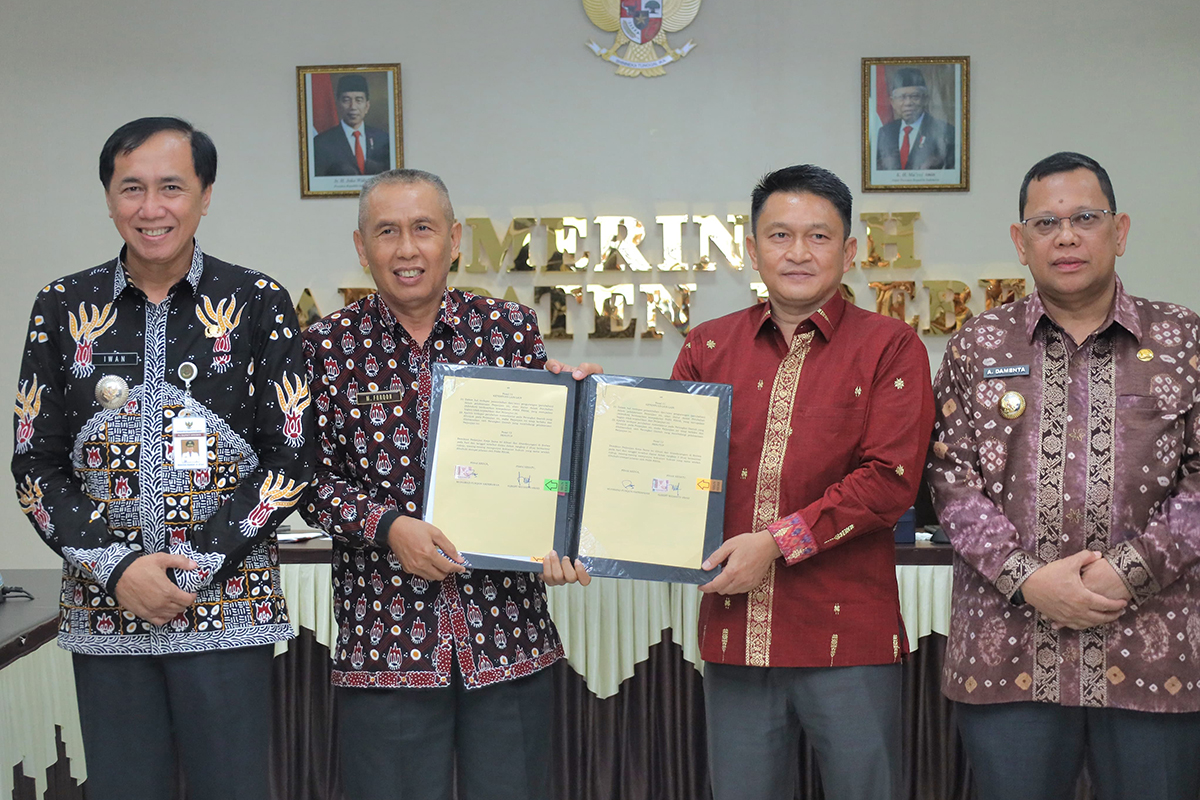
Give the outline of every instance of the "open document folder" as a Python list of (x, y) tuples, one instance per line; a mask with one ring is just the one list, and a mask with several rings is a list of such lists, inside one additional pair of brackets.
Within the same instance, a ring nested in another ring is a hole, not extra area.
[(705, 583), (719, 573), (700, 569), (701, 563), (722, 541), (732, 390), (728, 385), (597, 374), (582, 381), (540, 370), (435, 364), (425, 491), (425, 520), (440, 528), (474, 567), (530, 571), (551, 550), (583, 560), (592, 575), (699, 583)]

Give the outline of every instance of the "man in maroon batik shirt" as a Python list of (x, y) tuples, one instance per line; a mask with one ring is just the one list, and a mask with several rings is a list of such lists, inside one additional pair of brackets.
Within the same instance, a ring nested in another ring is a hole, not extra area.
[[(339, 739), (344, 789), (351, 800), (444, 798), (450, 796), (457, 761), (459, 797), (469, 800), (547, 797), (551, 738), (551, 676), (545, 669), (564, 655), (541, 585), (590, 580), (583, 568), (550, 552), (540, 574), (467, 570), (449, 537), (421, 519), (432, 363), (443, 362), (571, 370), (547, 358), (532, 309), (447, 288), (450, 266), (459, 253), (460, 232), (445, 185), (435, 175), (415, 170), (395, 170), (371, 177), (362, 188), (355, 242), (362, 265), (370, 269), (379, 291), (310, 326), (304, 337), (322, 455), (302, 513), (306, 520), (333, 535), (334, 603), (339, 635), (332, 648), (332, 676), (339, 704)], [(585, 364), (573, 373), (579, 379), (600, 368)]]
[(974, 318), (951, 339), (936, 381), (938, 414), (927, 470), (939, 519), (955, 547), (953, 606), (942, 688), (955, 705), (960, 729), (982, 799), (1070, 797), (1085, 758), (1100, 799), (1195, 800), (1200, 789), (1200, 409), (1197, 401), (1200, 319), (1186, 307), (1129, 296), (1114, 271), (1124, 250), (1131, 219), (1118, 211), (1109, 175), (1093, 158), (1065, 151), (1043, 159), (1027, 172), (1018, 197), (1021, 220), (1009, 229), (1020, 259), (1031, 271), (1037, 292)]
[(857, 242), (850, 234), (851, 194), (843, 182), (824, 169), (805, 164), (768, 174), (754, 190), (747, 252), (768, 288), (770, 301), (695, 327), (689, 334), (672, 373), (675, 379), (731, 383), (734, 390), (724, 543), (705, 563), (706, 570), (724, 563), (723, 573), (701, 588), (700, 645), (704, 660), (709, 746), (714, 799), (792, 797), (800, 728), (816, 748), (822, 783), (829, 797), (892, 800), (900, 784), (900, 659), (908, 649), (898, 603), (892, 526), (914, 500), (933, 415), (928, 352), (908, 324), (848, 305), (839, 292), (842, 275), (853, 266)]

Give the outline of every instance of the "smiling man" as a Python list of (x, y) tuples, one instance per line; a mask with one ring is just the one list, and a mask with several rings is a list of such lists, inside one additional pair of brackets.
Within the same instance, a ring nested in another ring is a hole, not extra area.
[[(457, 780), (458, 796), (467, 800), (545, 798), (549, 790), (552, 677), (547, 669), (564, 655), (550, 615), (543, 584), (591, 581), (582, 566), (548, 553), (541, 574), (466, 570), (452, 540), (422, 518), (433, 362), (444, 362), (531, 368), (569, 369), (547, 358), (533, 310), (521, 305), (473, 295), (447, 286), (451, 264), (458, 257), (461, 234), (444, 182), (430, 173), (405, 168), (372, 177), (363, 186), (354, 241), (362, 265), (370, 270), (378, 291), (309, 327), (303, 340), (315, 392), (321, 460), (303, 512), (306, 520), (333, 536), (333, 574), (338, 638), (333, 647), (333, 681), (339, 699), (339, 739), (344, 790), (351, 800), (446, 798)], [(573, 373), (579, 379), (599, 369), (586, 363)]]
[(390, 165), (390, 145), (387, 131), (367, 126), (364, 121), (370, 109), (369, 88), (365, 76), (351, 73), (341, 77), (338, 83), (336, 101), (340, 124), (316, 134), (313, 141), (314, 166), (317, 176), (373, 175), (388, 169)]
[(270, 717), (272, 643), (293, 636), (279, 585), (274, 529), (298, 501), (310, 474), (308, 393), (293, 305), (286, 291), (263, 275), (203, 254), (193, 237), (209, 206), (218, 159), (210, 138), (178, 118), (142, 118), (121, 127), (107, 140), (99, 159), (109, 214), (125, 243), (117, 259), (49, 283), (36, 298), (24, 354), (16, 408), (16, 451), (12, 463), (19, 501), (39, 534), (64, 560), (58, 643), (72, 653), (91, 798), (168, 799), (178, 786), (173, 763), (180, 756), (189, 798), (259, 800), (268, 794), (269, 752), (262, 722)]
[(752, 193), (752, 230), (745, 247), (768, 290), (769, 302), (697, 326), (688, 335), (673, 372), (673, 379), (730, 383), (734, 391), (724, 543), (705, 563), (706, 570), (724, 563), (724, 571), (705, 586), (699, 622), (714, 800), (792, 797), (801, 728), (816, 748), (822, 783), (828, 797), (893, 799), (900, 788), (900, 660), (908, 648), (898, 601), (892, 526), (915, 499), (933, 414), (927, 350), (909, 325), (846, 303), (839, 290), (843, 274), (853, 266), (857, 241), (850, 236), (851, 194), (843, 182), (823, 168), (803, 164), (765, 176)]
[(1018, 257), (1031, 271), (1037, 290), (1027, 298), (977, 316), (951, 339), (936, 381), (938, 415), (927, 470), (939, 518), (955, 547), (954, 602), (942, 689), (957, 705), (957, 718), (982, 799), (1069, 797), (1085, 759), (1100, 799), (1193, 800), (1200, 789), (1200, 410), (1200, 319), (1185, 307), (1127, 295), (1114, 269), (1130, 230), (1129, 216), (1118, 212), (1109, 174), (1092, 158), (1063, 151), (1040, 161), (1027, 172), (1019, 194), (1020, 221), (1010, 227)]

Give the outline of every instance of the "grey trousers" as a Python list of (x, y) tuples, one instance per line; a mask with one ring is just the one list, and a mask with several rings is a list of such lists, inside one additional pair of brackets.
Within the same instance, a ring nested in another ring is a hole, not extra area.
[(169, 800), (174, 794), (176, 753), (184, 774), (189, 800), (265, 800), (269, 790), (273, 645), (164, 656), (97, 656), (74, 654), (73, 663), (88, 777), (86, 784), (88, 800)]
[(478, 689), (466, 690), (456, 668), (451, 687), (423, 689), (337, 689), (338, 729), (343, 787), (347, 800), (449, 800), (455, 778), (455, 759), (458, 765), (457, 799), (468, 800), (545, 800), (549, 794), (553, 681), (549, 668), (530, 676)]
[(1097, 800), (1196, 800), (1200, 791), (1200, 713), (1151, 713), (1108, 708), (1082, 708), (1032, 702), (979, 705), (954, 703), (959, 727), (981, 800), (1062, 800), (1073, 797), (1075, 785), (1086, 758)]
[(802, 729), (816, 752), (822, 786), (828, 800), (894, 800), (901, 782), (901, 705), (902, 675), (900, 665), (818, 668), (750, 667), (706, 663), (704, 679), (709, 755), (714, 800), (791, 800), (794, 795), (799, 759), (799, 737)]

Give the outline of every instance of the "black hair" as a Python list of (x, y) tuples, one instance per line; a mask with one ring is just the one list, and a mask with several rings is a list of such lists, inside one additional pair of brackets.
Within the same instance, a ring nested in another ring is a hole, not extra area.
[(927, 88), (927, 84), (923, 74), (919, 69), (909, 67), (905, 67), (896, 70), (891, 76), (889, 82), (889, 93), (901, 88), (908, 87), (916, 87)]
[(793, 165), (768, 174), (761, 179), (753, 191), (751, 201), (751, 217), (752, 233), (757, 236), (757, 223), (759, 215), (769, 196), (776, 193), (800, 194), (807, 193), (826, 199), (835, 207), (841, 217), (844, 228), (844, 239), (849, 239), (851, 228), (852, 196), (848, 187), (832, 172), (814, 165)]
[(144, 117), (122, 125), (108, 139), (102, 149), (99, 161), (99, 178), (107, 191), (114, 172), (115, 158), (119, 155), (127, 155), (141, 146), (152, 136), (165, 131), (180, 133), (190, 140), (194, 170), (204, 190), (215, 182), (217, 167), (217, 151), (210, 137), (184, 120), (173, 117)]
[(1108, 173), (1097, 161), (1083, 154), (1067, 151), (1063, 151), (1044, 158), (1035, 164), (1026, 174), (1020, 188), (1019, 197), (1019, 219), (1024, 219), (1029, 184), (1035, 180), (1039, 180), (1052, 175), (1070, 172), (1080, 169), (1086, 169), (1094, 173), (1113, 213), (1117, 211), (1114, 191)]
[(336, 98), (348, 92), (362, 92), (369, 101), (369, 92), (367, 80), (363, 75), (357, 74), (348, 74), (341, 77), (338, 82)]

